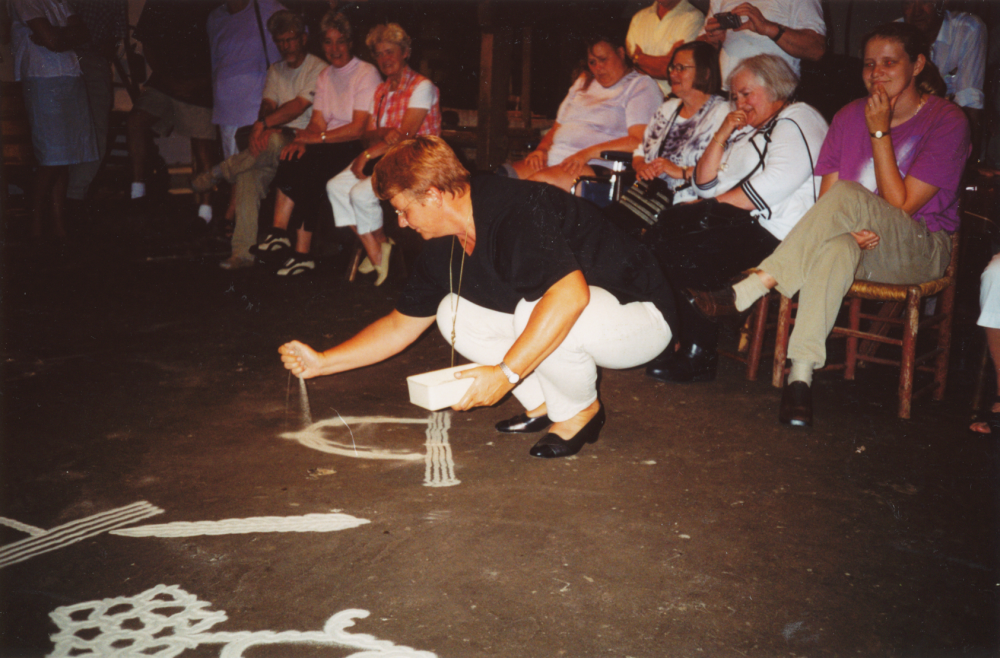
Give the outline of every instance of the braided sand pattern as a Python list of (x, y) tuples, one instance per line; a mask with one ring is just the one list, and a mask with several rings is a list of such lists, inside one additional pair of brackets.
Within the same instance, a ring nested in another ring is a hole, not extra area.
[(242, 519), (229, 519), (221, 521), (177, 522), (165, 524), (149, 525), (111, 531), (111, 534), (134, 537), (182, 537), (273, 532), (329, 532), (353, 528), (369, 523), (369, 520), (357, 518), (347, 514), (340, 513), (316, 514), (291, 517), (253, 517)]
[(424, 486), (435, 487), (445, 487), (457, 485), (461, 483), (455, 476), (451, 447), (448, 438), (448, 430), (450, 426), (450, 413), (436, 412), (429, 419), (426, 434), (425, 478)]
[(359, 609), (344, 610), (330, 617), (322, 631), (305, 632), (293, 631), (227, 632), (209, 633), (210, 628), (228, 619), (225, 611), (208, 611), (210, 605), (176, 586), (166, 586), (161, 584), (134, 597), (120, 597), (60, 607), (49, 614), (59, 631), (51, 636), (55, 647), (49, 658), (67, 658), (74, 656), (97, 658), (123, 658), (137, 656), (160, 658), (172, 658), (203, 644), (224, 644), (219, 658), (242, 658), (246, 649), (262, 644), (312, 644), (337, 646), (361, 650), (346, 657), (367, 658), (436, 658), (435, 654), (402, 646), (364, 634), (347, 634), (346, 629), (354, 625), (354, 620), (368, 617), (370, 612)]
[[(122, 527), (164, 512), (146, 501), (141, 501), (133, 504), (74, 521), (40, 533), (24, 530), (33, 536), (4, 546), (0, 551), (0, 568), (21, 562), (37, 555), (56, 550), (65, 546), (82, 541), (116, 528)], [(36, 530), (41, 530), (30, 526), (24, 526)]]

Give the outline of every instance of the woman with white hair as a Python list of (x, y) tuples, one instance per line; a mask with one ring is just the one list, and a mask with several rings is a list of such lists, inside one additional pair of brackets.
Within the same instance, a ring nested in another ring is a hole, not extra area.
[(372, 188), (370, 177), (372, 166), (391, 146), (415, 135), (441, 135), (441, 118), (438, 89), (430, 80), (412, 70), (407, 63), (411, 53), (411, 39), (398, 24), (390, 23), (374, 27), (365, 39), (385, 80), (375, 91), (364, 139), (366, 147), (350, 166), (327, 183), (327, 190), (337, 227), (349, 226), (358, 235), (368, 256), (358, 269), (363, 273), (377, 270), (376, 286), (382, 285), (388, 275), (391, 243), (384, 234), (381, 205)]
[[(820, 114), (811, 106), (791, 100), (799, 79), (785, 61), (773, 55), (760, 55), (743, 60), (728, 77), (733, 108), (699, 159), (694, 176), (695, 190), (702, 202), (674, 207), (672, 213), (657, 226), (654, 249), (676, 293), (680, 294), (687, 288), (715, 288), (769, 255), (818, 198), (820, 181), (813, 172), (828, 126)], [(683, 298), (678, 300), (679, 327), (675, 328), (676, 350), (669, 349), (647, 367), (647, 375), (659, 381), (679, 383), (714, 380), (716, 374), (718, 326), (697, 313)]]

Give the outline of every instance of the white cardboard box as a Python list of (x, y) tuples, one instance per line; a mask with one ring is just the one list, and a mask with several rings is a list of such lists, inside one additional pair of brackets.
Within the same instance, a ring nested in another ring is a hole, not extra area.
[(472, 363), (450, 368), (428, 372), (407, 377), (407, 381), (411, 403), (429, 410), (435, 411), (452, 406), (460, 401), (472, 384), (475, 379), (454, 379), (454, 373), (471, 368), (479, 367), (479, 364)]

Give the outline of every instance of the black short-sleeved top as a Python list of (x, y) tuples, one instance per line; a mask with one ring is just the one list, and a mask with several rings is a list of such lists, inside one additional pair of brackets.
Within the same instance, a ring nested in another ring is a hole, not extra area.
[[(638, 241), (626, 235), (606, 220), (597, 206), (550, 185), (485, 174), (471, 179), (471, 192), (476, 241), (473, 253), (465, 258), (460, 296), (484, 308), (511, 314), (520, 300), (536, 301), (554, 284), (573, 271), (581, 271), (589, 285), (604, 288), (624, 304), (636, 301), (653, 301), (670, 325), (676, 326), (676, 316), (671, 289), (654, 258)], [(449, 292), (449, 255), (452, 251), (452, 236), (429, 239), (417, 260), (396, 307), (397, 311), (411, 317), (430, 317), (436, 315), (439, 303)], [(458, 293), (462, 245), (456, 240), (450, 265), (454, 292)]]

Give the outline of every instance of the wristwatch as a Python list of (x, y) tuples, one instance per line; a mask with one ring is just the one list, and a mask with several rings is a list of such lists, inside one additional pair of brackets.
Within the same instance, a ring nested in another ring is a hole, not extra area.
[(511, 370), (509, 366), (502, 360), (498, 366), (511, 384), (516, 384), (520, 381), (520, 377), (518, 374)]
[(880, 131), (871, 132), (870, 135), (876, 139), (880, 139), (885, 136), (888, 136), (890, 133), (890, 131), (885, 131), (885, 132), (878, 130)]

